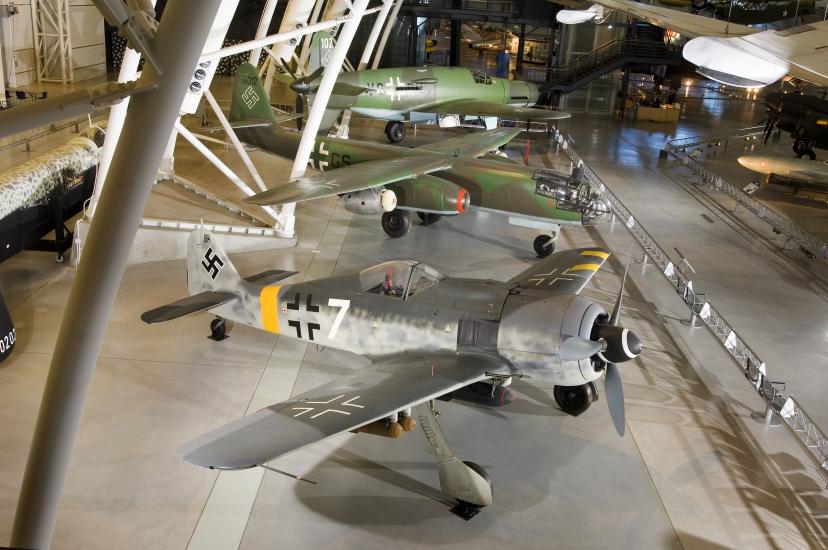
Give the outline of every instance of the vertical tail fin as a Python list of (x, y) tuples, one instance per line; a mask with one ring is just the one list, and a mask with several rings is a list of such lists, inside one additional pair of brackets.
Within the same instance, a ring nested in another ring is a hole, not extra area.
[(268, 98), (255, 67), (248, 63), (242, 63), (238, 69), (233, 84), (233, 91), (231, 103), (230, 122), (238, 122), (247, 121), (265, 123), (277, 121), (270, 107)]
[(311, 74), (318, 69), (327, 65), (335, 45), (335, 40), (329, 31), (318, 31), (313, 35), (310, 48), (310, 55), (308, 61), (307, 74)]
[(206, 291), (221, 291), (236, 292), (242, 280), (236, 269), (223, 249), (210, 232), (198, 226), (191, 234), (188, 241), (187, 265), (188, 269), (188, 289), (191, 296)]

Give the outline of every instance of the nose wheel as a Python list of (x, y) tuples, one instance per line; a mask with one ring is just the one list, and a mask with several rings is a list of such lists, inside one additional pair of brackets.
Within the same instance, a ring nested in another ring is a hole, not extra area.
[(536, 237), (533, 242), (533, 249), (539, 258), (544, 258), (554, 252), (555, 248), (554, 238), (549, 235), (543, 234)]
[(393, 143), (397, 143), (401, 141), (405, 138), (406, 132), (405, 126), (402, 122), (396, 121), (389, 121), (385, 128), (385, 133), (389, 142)]
[(411, 215), (409, 211), (395, 209), (391, 211), (383, 213), (381, 222), (383, 229), (388, 236), (394, 238), (398, 238), (402, 237), (408, 233), (411, 227)]

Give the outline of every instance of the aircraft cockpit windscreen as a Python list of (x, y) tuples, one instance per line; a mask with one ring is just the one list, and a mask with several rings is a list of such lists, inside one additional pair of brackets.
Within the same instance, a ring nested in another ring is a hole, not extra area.
[(423, 291), (444, 278), (439, 272), (427, 265), (411, 261), (400, 260), (386, 262), (362, 270), (359, 275), (361, 288), (364, 292), (396, 298), (403, 298), (412, 296)]

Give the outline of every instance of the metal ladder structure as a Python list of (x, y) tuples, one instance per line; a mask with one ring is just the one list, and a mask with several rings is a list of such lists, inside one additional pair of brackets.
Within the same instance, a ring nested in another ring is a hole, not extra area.
[(650, 257), (673, 287), (682, 300), (691, 310), (691, 326), (700, 321), (707, 327), (734, 361), (766, 404), (765, 416), (767, 424), (772, 424), (777, 416), (817, 466), (828, 486), (828, 437), (792, 395), (786, 394), (787, 384), (769, 380), (766, 365), (707, 298), (705, 294), (694, 289), (692, 281), (682, 269), (680, 264), (676, 264), (618, 198), (583, 160), (574, 149), (574, 140), (556, 131), (554, 139), (575, 164), (583, 168), (583, 178), (606, 200), (614, 215), (618, 217), (642, 247), (646, 256)]

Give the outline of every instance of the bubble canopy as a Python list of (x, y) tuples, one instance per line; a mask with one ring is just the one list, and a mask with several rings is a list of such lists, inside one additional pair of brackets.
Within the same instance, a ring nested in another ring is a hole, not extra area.
[(410, 298), (429, 288), (446, 277), (427, 264), (411, 260), (395, 260), (382, 263), (362, 270), (359, 275), (361, 289), (365, 292), (387, 296), (400, 299)]

